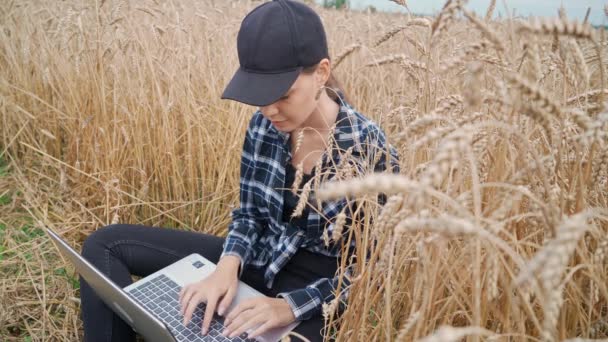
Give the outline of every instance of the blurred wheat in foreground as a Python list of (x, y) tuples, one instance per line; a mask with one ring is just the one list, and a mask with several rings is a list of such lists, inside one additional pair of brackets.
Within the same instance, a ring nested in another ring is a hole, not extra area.
[[(434, 18), (418, 18), (408, 15), (319, 10), (327, 28), (336, 73), (356, 108), (381, 124), (400, 153), (401, 175), (371, 174), (345, 155), (336, 179), (321, 178), (307, 185), (322, 200), (344, 198), (369, 215), (347, 227), (344, 214), (337, 216), (339, 229), (325, 239), (328, 244), (353, 241), (359, 246), (346, 310), (338, 317), (336, 301), (324, 306), (328, 334), (340, 341), (565, 341), (585, 341), (608, 338), (608, 112), (606, 108), (606, 35), (604, 30), (570, 20), (562, 10), (557, 18), (491, 20), (495, 1), (484, 18), (472, 14), (461, 1), (449, 1)], [(253, 108), (218, 99), (223, 88), (238, 64), (234, 40), (242, 17), (258, 3), (246, 1), (83, 1), (22, 0), (0, 2), (0, 340), (80, 340), (78, 285), (72, 268), (64, 263), (39, 228), (50, 225), (77, 246), (94, 228), (114, 222), (131, 222), (225, 234), (231, 208), (237, 203), (239, 158), (244, 131)], [(382, 208), (375, 200), (379, 191), (389, 196)], [(343, 271), (350, 261), (343, 257)]]

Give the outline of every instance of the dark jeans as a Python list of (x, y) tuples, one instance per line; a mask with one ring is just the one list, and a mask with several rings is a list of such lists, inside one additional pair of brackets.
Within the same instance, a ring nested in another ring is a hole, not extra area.
[[(131, 275), (144, 277), (165, 267), (192, 253), (198, 253), (212, 262), (217, 263), (221, 254), (224, 238), (201, 233), (137, 225), (118, 224), (104, 227), (94, 232), (85, 240), (82, 253), (84, 257), (110, 278), (120, 287), (124, 287), (132, 283)], [(277, 293), (304, 287), (320, 277), (334, 277), (337, 265), (337, 259), (313, 253), (301, 249), (278, 274), (270, 290), (264, 284), (262, 271), (245, 267), (241, 280), (268, 296), (275, 297)], [(93, 291), (84, 280), (80, 277), (82, 318), (84, 325), (85, 341), (135, 341), (135, 333), (121, 318), (110, 310)], [(322, 316), (318, 316), (302, 322), (293, 330), (312, 341), (322, 341), (322, 337), (324, 322)]]

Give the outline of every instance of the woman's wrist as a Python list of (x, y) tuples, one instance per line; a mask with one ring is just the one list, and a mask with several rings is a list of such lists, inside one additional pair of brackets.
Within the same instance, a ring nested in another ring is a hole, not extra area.
[(217, 265), (218, 268), (225, 268), (230, 270), (234, 270), (234, 271), (237, 275), (240, 267), (241, 261), (240, 257), (233, 255), (226, 255), (220, 259)]

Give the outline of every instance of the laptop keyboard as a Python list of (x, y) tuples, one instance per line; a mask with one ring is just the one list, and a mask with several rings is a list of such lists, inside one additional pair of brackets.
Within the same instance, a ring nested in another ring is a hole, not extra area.
[(191, 320), (186, 327), (183, 324), (183, 317), (179, 311), (180, 306), (179, 301), (179, 293), (181, 287), (165, 275), (160, 275), (141, 285), (131, 289), (128, 293), (132, 296), (141, 304), (167, 325), (172, 333), (178, 341), (239, 341), (254, 342), (256, 339), (247, 339), (245, 334), (231, 339), (220, 335), (224, 328), (223, 322), (224, 318), (215, 313), (211, 322), (208, 334), (204, 336), (201, 333), (202, 319), (206, 305), (204, 303), (200, 303), (195, 310)]

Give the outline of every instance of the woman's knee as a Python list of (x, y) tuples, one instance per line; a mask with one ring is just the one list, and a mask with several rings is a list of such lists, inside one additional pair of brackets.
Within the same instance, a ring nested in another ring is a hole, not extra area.
[(129, 225), (125, 224), (112, 224), (100, 228), (91, 233), (84, 241), (82, 249), (82, 254), (86, 259), (93, 258), (103, 252), (112, 243), (120, 238), (120, 233), (125, 231)]

